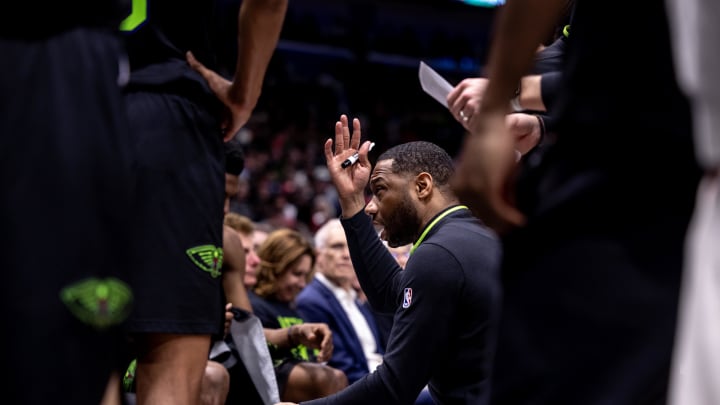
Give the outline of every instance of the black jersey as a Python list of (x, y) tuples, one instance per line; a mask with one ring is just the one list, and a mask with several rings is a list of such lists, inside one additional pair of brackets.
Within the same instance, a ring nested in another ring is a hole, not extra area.
[(202, 0), (141, 0), (147, 6), (146, 10), (135, 8), (129, 18), (121, 24), (121, 29), (125, 34), (131, 72), (130, 86), (164, 86), (190, 82), (199, 84), (203, 90), (206, 86), (204, 80), (190, 68), (186, 61), (186, 51), (192, 51), (196, 58), (208, 67), (214, 70), (216, 57), (213, 47), (215, 40), (215, 25), (214, 1)]
[[(571, 134), (561, 141), (569, 143), (582, 143), (593, 147), (582, 147), (594, 158), (605, 159), (611, 151), (617, 158), (618, 153), (627, 153), (633, 160), (643, 153), (647, 156), (656, 156), (648, 146), (649, 138), (661, 146), (656, 152), (672, 151), (685, 153), (690, 124), (689, 104), (676, 83), (668, 29), (665, 16), (664, 2), (633, 2), (619, 9), (597, 1), (577, 1), (571, 32), (567, 39), (567, 61), (562, 99), (558, 105), (562, 129)], [(621, 126), (636, 129), (641, 135), (622, 139), (620, 149), (613, 136)], [(595, 142), (597, 132), (605, 134), (604, 142)], [(642, 29), (634, 29), (639, 20), (645, 24)], [(658, 140), (657, 134), (666, 134), (668, 139)], [(642, 136), (649, 132), (656, 132), (646, 138)], [(628, 53), (643, 57), (627, 57)], [(616, 97), (622, 93), (626, 97)]]
[(500, 313), (501, 293), (499, 281), (500, 245), (495, 235), (484, 228), (467, 210), (449, 211), (450, 207), (434, 226), (428, 226), (425, 238), (411, 256), (404, 271), (400, 268), (385, 246), (379, 239), (370, 219), (363, 211), (342, 220), (353, 264), (362, 288), (367, 294), (369, 303), (378, 310), (396, 312), (383, 362), (373, 373), (366, 375), (339, 393), (304, 403), (308, 405), (361, 404), (412, 404), (426, 384), (438, 404), (484, 405), (489, 403), (490, 389), (490, 373)]
[[(697, 171), (692, 148), (690, 106), (676, 82), (663, 1), (632, 2), (619, 9), (602, 1), (577, 1), (571, 31), (566, 41), (566, 58), (557, 100), (552, 106), (553, 115), (557, 120), (557, 141), (545, 155), (530, 180), (519, 185), (519, 204), (529, 217), (556, 215), (567, 217), (569, 204), (578, 207), (596, 203), (599, 197), (631, 217), (635, 211), (645, 212), (646, 205), (657, 209), (656, 198), (665, 199), (670, 181), (684, 188), (694, 184)], [(644, 22), (643, 29), (633, 29), (639, 20)], [(598, 223), (603, 224), (607, 218), (594, 216)], [(608, 209), (602, 212), (615, 219)], [(628, 193), (639, 197), (627, 199)], [(645, 164), (636, 164), (642, 158)]]
[[(259, 318), (264, 328), (274, 329), (287, 328), (291, 326), (304, 323), (299, 313), (287, 303), (281, 302), (271, 298), (264, 298), (259, 296), (252, 292), (247, 293), (253, 309), (253, 314)], [(269, 345), (270, 353), (276, 367), (287, 359), (292, 358), (303, 361), (315, 361), (316, 359), (314, 352), (303, 345), (299, 345), (289, 348), (281, 348), (275, 345)]]
[(553, 112), (559, 119), (555, 143), (548, 147), (534, 176), (518, 189), (536, 191), (536, 200), (525, 206), (529, 217), (526, 225), (503, 237), (503, 312), (493, 372), (493, 404), (664, 404), (671, 361), (686, 227), (690, 218), (699, 173), (693, 158), (692, 133), (689, 105), (676, 83), (664, 1), (625, 2), (621, 7), (602, 1), (578, 0), (576, 6), (566, 52), (560, 96)]

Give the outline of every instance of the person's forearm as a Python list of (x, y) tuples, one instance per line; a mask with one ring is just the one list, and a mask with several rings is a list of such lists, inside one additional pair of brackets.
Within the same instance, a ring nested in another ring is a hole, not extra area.
[(542, 76), (540, 75), (530, 75), (528, 76), (523, 76), (520, 81), (521, 85), (520, 95), (519, 93), (518, 101), (523, 110), (540, 111), (538, 112), (547, 111), (543, 101), (541, 84)]
[(238, 57), (233, 81), (232, 96), (234, 102), (254, 108), (260, 95), (266, 71), (279, 39), (287, 9), (288, 0), (243, 0), (238, 16)]
[(288, 328), (274, 329), (264, 328), (264, 334), (267, 342), (281, 348), (291, 348), (296, 346), (298, 340), (297, 336), (293, 336), (298, 332), (295, 329), (291, 330)]
[(234, 306), (249, 312), (253, 312), (246, 289), (243, 283), (243, 279), (242, 274), (234, 273), (223, 274), (223, 287), (226, 296), (226, 300)]
[(223, 224), (223, 247), (224, 253), (222, 269), (222, 284), (226, 300), (234, 306), (252, 313), (252, 309), (246, 289), (243, 282), (245, 271), (245, 258), (244, 249), (240, 238), (236, 232), (227, 226)]
[(357, 214), (365, 209), (365, 200), (364, 195), (357, 194), (347, 198), (339, 198), (339, 203), (341, 210), (341, 214), (342, 218), (350, 218)]
[(482, 111), (506, 111), (509, 101), (517, 87), (520, 78), (527, 72), (533, 61), (537, 47), (547, 36), (556, 22), (564, 5), (567, 0), (528, 0), (524, 1), (510, 0), (500, 11), (493, 37), (487, 69), (489, 82), (482, 106)]

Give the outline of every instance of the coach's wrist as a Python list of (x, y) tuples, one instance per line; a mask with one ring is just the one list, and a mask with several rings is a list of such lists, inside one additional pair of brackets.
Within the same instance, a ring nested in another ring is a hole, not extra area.
[(341, 216), (346, 219), (354, 216), (365, 209), (366, 202), (364, 196), (360, 196), (356, 198), (347, 198), (339, 200), (341, 211)]

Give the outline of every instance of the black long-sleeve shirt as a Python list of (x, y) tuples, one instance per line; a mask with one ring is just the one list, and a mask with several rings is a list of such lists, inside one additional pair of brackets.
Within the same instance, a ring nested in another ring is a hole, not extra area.
[(500, 246), (494, 234), (487, 230), (464, 208), (446, 216), (434, 225), (402, 270), (379, 239), (368, 216), (361, 212), (351, 218), (342, 220), (356, 273), (371, 305), (376, 309), (396, 312), (383, 363), (376, 370), (337, 394), (302, 404), (412, 404), (427, 383), (437, 404), (487, 404), (489, 397), (489, 374), (495, 346), (501, 299), (499, 280)]

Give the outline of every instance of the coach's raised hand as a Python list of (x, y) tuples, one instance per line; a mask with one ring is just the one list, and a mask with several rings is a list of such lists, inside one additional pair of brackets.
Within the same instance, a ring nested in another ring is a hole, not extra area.
[[(335, 125), (334, 151), (332, 138), (327, 140), (324, 146), (327, 167), (337, 191), (343, 217), (348, 218), (365, 208), (365, 200), (364, 191), (369, 179), (372, 167), (368, 159), (368, 153), (370, 146), (370, 142), (366, 141), (361, 144), (361, 127), (359, 119), (353, 119), (353, 129), (351, 134), (347, 116), (343, 114)], [(356, 163), (343, 168), (341, 163), (358, 151), (359, 158)]]

